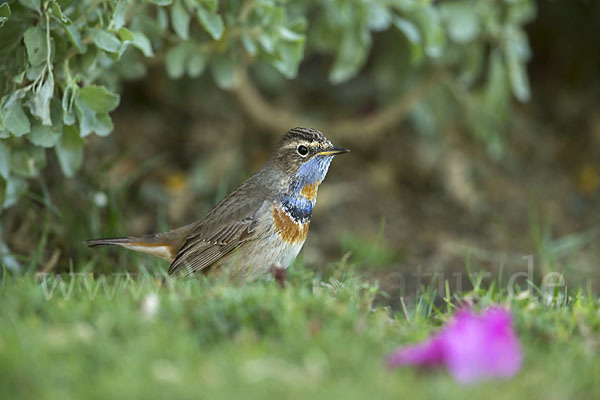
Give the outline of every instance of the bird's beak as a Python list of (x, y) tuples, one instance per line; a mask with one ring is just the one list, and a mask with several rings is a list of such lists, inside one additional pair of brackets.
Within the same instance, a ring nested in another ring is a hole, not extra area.
[(318, 152), (316, 155), (337, 155), (349, 152), (351, 151), (348, 149), (337, 147), (330, 147)]

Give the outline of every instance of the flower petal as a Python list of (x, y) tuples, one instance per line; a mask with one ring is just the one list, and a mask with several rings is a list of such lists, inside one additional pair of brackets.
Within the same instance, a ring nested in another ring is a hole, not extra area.
[(453, 322), (449, 324), (442, 334), (445, 352), (445, 364), (458, 382), (468, 383), (491, 378), (507, 378), (519, 371), (522, 363), (522, 357), (520, 345), (512, 326), (512, 320), (509, 312), (500, 308), (491, 308), (484, 315), (479, 316), (469, 312), (459, 312)]
[(510, 312), (498, 307), (494, 307), (485, 311), (484, 315), (478, 315), (469, 310), (464, 309), (459, 311), (454, 318), (447, 323), (438, 334), (419, 344), (398, 349), (389, 356), (387, 360), (388, 366), (414, 365), (431, 366), (444, 364), (456, 380), (462, 383), (470, 383), (486, 379), (511, 377), (520, 370), (522, 363), (522, 356), (520, 344), (512, 325), (512, 320)]
[(387, 361), (388, 366), (392, 367), (404, 365), (417, 365), (432, 366), (442, 364), (444, 360), (444, 345), (440, 339), (436, 337), (434, 337), (424, 342), (413, 346), (401, 348), (389, 355)]

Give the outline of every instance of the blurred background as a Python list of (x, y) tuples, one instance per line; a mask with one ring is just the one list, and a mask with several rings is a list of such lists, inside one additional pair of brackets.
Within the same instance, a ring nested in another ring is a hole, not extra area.
[[(401, 2), (272, 2), (286, 11), (288, 22), (302, 16), (302, 52), (289, 67), (278, 67), (265, 54), (269, 45), (261, 39), (258, 57), (252, 56), (252, 43), (243, 43), (243, 50), (219, 53), (200, 77), (190, 65), (178, 67), (174, 47), (162, 46), (148, 32), (157, 56), (139, 63), (121, 63), (112, 67), (120, 79), (105, 78), (121, 95), (120, 105), (111, 115), (115, 130), (108, 136), (88, 135), (80, 172), (66, 179), (56, 158), (48, 155), (46, 168), (32, 180), (24, 198), (1, 213), (4, 264), (45, 272), (82, 271), (108, 272), (137, 271), (139, 267), (167, 269), (167, 263), (119, 249), (89, 250), (82, 240), (96, 237), (146, 234), (183, 225), (198, 219), (266, 161), (282, 133), (297, 125), (320, 129), (334, 144), (352, 149), (350, 154), (335, 159), (319, 192), (308, 238), (299, 262), (321, 271), (343, 260), (390, 292), (416, 287), (414, 271), (438, 272), (455, 285), (454, 273), (485, 269), (493, 274), (528, 270), (524, 256), (533, 255), (536, 281), (552, 270), (563, 273), (568, 284), (587, 282), (595, 292), (599, 289), (600, 167), (600, 1), (542, 1), (456, 1), (426, 2), (431, 11), (402, 9)], [(226, 32), (236, 26), (225, 13), (253, 19), (261, 11), (236, 2), (220, 2)], [(189, 35), (202, 43), (203, 34), (193, 20)], [(215, 66), (224, 59), (236, 59), (235, 65)], [(173, 35), (182, 35), (171, 17)], [(278, 60), (286, 60), (284, 49)]]

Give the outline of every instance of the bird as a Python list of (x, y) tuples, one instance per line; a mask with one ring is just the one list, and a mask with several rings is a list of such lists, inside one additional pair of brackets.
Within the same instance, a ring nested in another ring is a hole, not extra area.
[(334, 156), (351, 151), (335, 146), (319, 131), (311, 128), (297, 127), (286, 132), (280, 140), (271, 156), (263, 166), (212, 208), (203, 218), (193, 223), (166, 232), (137, 236), (95, 239), (84, 241), (88, 247), (107, 246), (118, 246), (159, 257), (169, 262), (168, 276), (177, 277), (227, 270), (241, 277), (256, 276), (269, 272), (274, 267), (285, 271), (299, 254), (307, 237), (312, 212), (315, 207), (319, 185), (323, 182)]

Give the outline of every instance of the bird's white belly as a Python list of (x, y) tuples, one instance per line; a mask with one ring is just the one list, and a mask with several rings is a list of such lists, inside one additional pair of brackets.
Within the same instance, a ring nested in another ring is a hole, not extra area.
[(261, 245), (257, 245), (252, 251), (252, 253), (249, 258), (256, 268), (261, 270), (268, 271), (273, 264), (277, 264), (278, 267), (284, 268), (288, 268), (296, 258), (303, 246), (303, 242), (299, 243), (287, 243), (282, 241), (278, 238), (274, 238), (274, 241), (280, 241), (280, 243), (276, 245), (273, 243), (265, 243)]
[(222, 269), (227, 270), (230, 275), (251, 276), (257, 276), (269, 272), (274, 265), (280, 268), (288, 268), (296, 258), (302, 247), (303, 243), (288, 243), (284, 242), (278, 237), (274, 235), (268, 240), (258, 240), (254, 242), (250, 242), (236, 251), (228, 257), (223, 268), (215, 268), (215, 272)]

